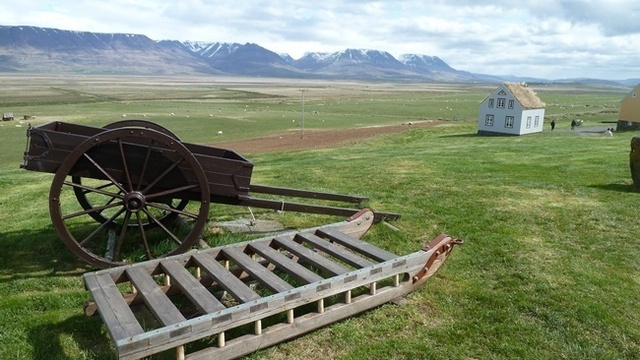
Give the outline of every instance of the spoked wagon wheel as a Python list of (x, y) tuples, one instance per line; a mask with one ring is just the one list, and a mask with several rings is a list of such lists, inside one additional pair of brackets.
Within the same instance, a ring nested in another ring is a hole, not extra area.
[[(189, 249), (199, 237), (208, 217), (210, 196), (207, 178), (197, 159), (183, 144), (169, 136), (151, 129), (133, 129), (123, 128), (106, 131), (84, 141), (73, 150), (62, 163), (54, 177), (50, 192), (50, 213), (52, 222), (62, 241), (78, 257), (91, 264), (102, 268), (180, 253)], [(174, 206), (170, 205), (176, 199), (185, 200), (189, 204)], [(77, 197), (78, 188), (83, 192), (82, 197)], [(81, 203), (80, 199), (87, 199), (89, 205)]]
[[(89, 180), (93, 183), (88, 190), (82, 185), (82, 178), (79, 176), (71, 176), (72, 181), (76, 186), (73, 187), (75, 196), (80, 206), (85, 210), (89, 210), (88, 215), (98, 222), (103, 223), (109, 221), (109, 217), (103, 215), (104, 207), (111, 204), (124, 194), (120, 189), (123, 184), (119, 187), (114, 184), (109, 180)], [(156, 216), (160, 223), (166, 225), (174, 221), (181, 211), (185, 209), (189, 202), (189, 199), (167, 199), (165, 205), (169, 207), (170, 209), (161, 213)], [(143, 221), (141, 225), (148, 229), (152, 228), (159, 224), (154, 221)], [(134, 228), (140, 225), (136, 222), (129, 222), (127, 226)], [(118, 219), (113, 219), (114, 223), (118, 225)], [(116, 196), (106, 196), (110, 192)], [(94, 190), (103, 190), (99, 194)]]
[[(84, 189), (82, 186), (75, 186), (73, 189), (78, 202), (84, 210), (89, 210), (111, 204), (117, 197), (108, 197), (103, 194), (97, 196), (93, 191)], [(171, 137), (178, 141), (179, 139), (174, 133), (160, 125), (146, 120), (122, 120), (105, 125), (103, 129), (118, 129), (122, 128), (135, 129), (148, 129), (155, 130)], [(161, 223), (165, 225), (175, 220), (178, 214), (175, 210), (183, 211), (189, 202), (187, 199), (168, 199), (166, 205), (173, 209), (157, 216)], [(118, 195), (122, 195), (117, 186), (108, 180), (100, 184), (94, 184), (99, 189), (104, 189), (112, 192), (115, 191)], [(102, 214), (103, 210), (98, 209), (87, 214), (100, 223), (108, 222), (108, 218)], [(148, 229), (158, 225), (156, 222), (152, 222), (146, 221), (141, 224)], [(78, 185), (82, 185), (82, 178), (79, 176), (73, 176), (71, 181)], [(136, 222), (129, 222), (127, 226), (135, 228), (140, 225)], [(93, 203), (96, 201), (102, 201), (105, 203)], [(113, 221), (117, 223), (117, 218)]]

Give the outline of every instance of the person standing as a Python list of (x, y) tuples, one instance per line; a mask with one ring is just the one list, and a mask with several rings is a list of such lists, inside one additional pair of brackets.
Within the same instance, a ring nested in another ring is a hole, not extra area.
[(576, 121), (575, 120), (576, 119), (572, 120), (571, 125), (571, 130), (574, 130), (576, 125)]
[(550, 124), (551, 126), (551, 130), (553, 131), (555, 127), (556, 123), (555, 124), (555, 120), (552, 120)]

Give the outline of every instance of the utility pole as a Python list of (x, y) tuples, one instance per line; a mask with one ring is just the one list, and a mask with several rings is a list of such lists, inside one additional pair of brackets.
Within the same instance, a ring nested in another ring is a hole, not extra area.
[(304, 92), (308, 89), (301, 89), (301, 104), (302, 102), (301, 109), (302, 116), (301, 123), (301, 139), (305, 138), (304, 137), (304, 96)]

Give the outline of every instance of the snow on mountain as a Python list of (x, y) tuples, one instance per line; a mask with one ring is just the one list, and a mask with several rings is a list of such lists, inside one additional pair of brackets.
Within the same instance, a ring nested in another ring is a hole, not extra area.
[(284, 60), (288, 63), (290, 63), (294, 61), (294, 59), (287, 53), (279, 53), (278, 55)]
[(332, 53), (322, 52), (309, 52), (291, 64), (302, 70), (325, 76), (340, 77), (340, 76), (360, 78), (384, 78), (397, 77), (406, 78), (412, 76), (412, 71), (406, 67), (391, 55), (390, 53), (376, 50), (364, 49), (348, 49)]
[(182, 43), (191, 51), (203, 57), (210, 58), (218, 56), (224, 56), (232, 54), (244, 45), (237, 43), (214, 42), (190, 41), (186, 41)]
[(289, 77), (293, 76), (300, 75), (300, 70), (292, 66), (279, 55), (256, 44), (250, 43), (245, 44), (216, 42), (210, 43), (204, 42), (186, 41), (182, 44), (192, 52), (205, 59), (215, 68), (230, 74), (255, 75), (266, 76), (285, 76)]
[(442, 60), (436, 56), (432, 56), (412, 54), (404, 54), (400, 56), (399, 61), (405, 65), (418, 71), (426, 69), (450, 70), (454, 70)]

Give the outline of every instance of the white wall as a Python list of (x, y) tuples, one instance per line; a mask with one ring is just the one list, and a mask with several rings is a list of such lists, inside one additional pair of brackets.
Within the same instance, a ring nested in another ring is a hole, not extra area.
[[(545, 109), (531, 109), (529, 110), (524, 110), (522, 113), (522, 120), (520, 124), (520, 128), (519, 130), (521, 135), (539, 132), (543, 131), (544, 121), (544, 117)], [(527, 128), (527, 117), (531, 117), (531, 122), (530, 127)], [(537, 115), (539, 117), (539, 121), (536, 127), (535, 119)]]
[[(524, 110), (520, 104), (505, 87), (502, 85), (480, 104), (480, 112), (478, 120), (478, 130), (483, 131), (517, 135), (541, 132), (543, 128), (545, 109), (538, 109)], [(505, 118), (508, 116), (514, 116), (514, 123), (512, 128), (505, 127)], [(486, 126), (486, 114), (494, 115), (493, 126)], [(505, 108), (497, 108), (497, 101), (498, 97), (505, 98)], [(509, 100), (514, 100), (514, 105), (512, 109), (508, 109)], [(531, 125), (527, 128), (527, 117), (531, 115)], [(506, 95), (497, 95), (501, 89), (505, 89)], [(539, 124), (535, 127), (535, 117), (539, 115)], [(493, 107), (489, 108), (490, 99), (494, 99)]]

